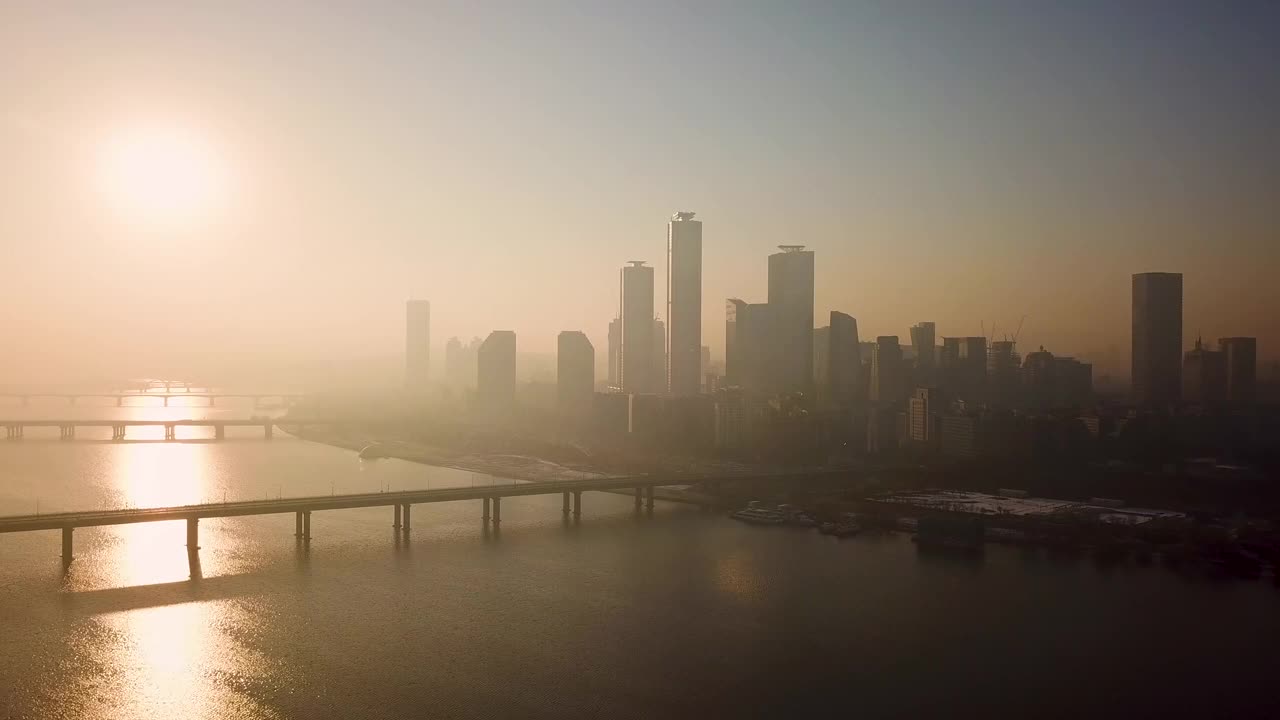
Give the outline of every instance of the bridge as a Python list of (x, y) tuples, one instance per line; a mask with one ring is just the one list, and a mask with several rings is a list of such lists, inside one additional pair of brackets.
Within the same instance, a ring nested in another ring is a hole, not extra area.
[(713, 480), (717, 482), (752, 482), (789, 479), (792, 475), (692, 476), (672, 474), (656, 476), (651, 475), (524, 483), (498, 486), (460, 487), (436, 489), (271, 499), (153, 508), (104, 510), (0, 517), (0, 533), (57, 530), (62, 532), (62, 561), (66, 568), (73, 560), (73, 535), (76, 528), (182, 520), (187, 522), (186, 543), (194, 565), (194, 554), (199, 548), (199, 523), (200, 519), (295, 513), (295, 537), (299, 542), (309, 543), (311, 536), (311, 514), (317, 511), (377, 507), (393, 507), (393, 528), (407, 535), (411, 528), (411, 509), (414, 504), (480, 500), (482, 505), (482, 525), (497, 528), (501, 521), (501, 500), (506, 497), (563, 494), (562, 513), (566, 516), (581, 517), (582, 493), (589, 491), (632, 491), (636, 510), (643, 505), (653, 510), (655, 487), (696, 484)]
[(0, 398), (19, 399), (22, 406), (29, 406), (32, 399), (66, 399), (73, 407), (81, 399), (114, 399), (117, 407), (124, 407), (126, 399), (143, 398), (162, 398), (164, 406), (168, 406), (171, 398), (199, 398), (207, 401), (207, 406), (216, 406), (217, 399), (226, 398), (253, 399), (255, 408), (262, 406), (265, 400), (278, 400), (280, 405), (291, 408), (304, 396), (300, 394), (280, 393), (185, 392), (150, 392), (125, 392), (47, 393), (40, 392), (24, 393), (0, 393)]
[(181, 427), (213, 427), (217, 441), (224, 439), (226, 427), (262, 427), (265, 439), (272, 439), (274, 427), (278, 425), (303, 428), (308, 426), (327, 425), (331, 426), (347, 424), (348, 421), (329, 419), (293, 418), (259, 418), (255, 419), (194, 419), (172, 420), (120, 420), (116, 419), (100, 420), (70, 419), (40, 420), (0, 420), (0, 426), (4, 427), (7, 440), (20, 440), (24, 438), (26, 429), (36, 427), (58, 427), (61, 440), (75, 440), (77, 428), (112, 428), (112, 440), (125, 440), (128, 428), (135, 427), (163, 427), (165, 431), (165, 441), (177, 440), (177, 429)]

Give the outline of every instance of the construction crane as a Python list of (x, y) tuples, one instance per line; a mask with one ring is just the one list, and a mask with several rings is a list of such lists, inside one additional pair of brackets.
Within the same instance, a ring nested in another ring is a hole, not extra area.
[(1015, 344), (1019, 336), (1024, 323), (1028, 316), (1029, 315), (1023, 314), (1020, 319), (1016, 330), (1013, 336), (1012, 340)]

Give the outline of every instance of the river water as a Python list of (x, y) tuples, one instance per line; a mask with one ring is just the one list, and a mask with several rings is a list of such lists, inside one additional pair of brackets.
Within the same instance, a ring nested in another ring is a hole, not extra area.
[[(979, 560), (921, 554), (902, 534), (839, 540), (801, 529), (749, 527), (693, 508), (659, 503), (653, 514), (635, 514), (631, 498), (588, 492), (580, 523), (563, 519), (558, 495), (504, 501), (501, 533), (483, 532), (478, 502), (415, 506), (411, 539), (396, 540), (389, 508), (314, 513), (310, 547), (295, 544), (292, 514), (202, 521), (199, 576), (191, 578), (182, 522), (78, 530), (75, 563), (63, 574), (58, 532), (0, 534), (0, 717), (6, 718), (576, 718), (797, 717), (818, 712), (837, 717), (1034, 717), (1275, 716), (1280, 709), (1274, 686), (1280, 591), (1264, 582), (1208, 582), (1153, 567), (1107, 567), (1037, 551), (992, 547)], [(57, 429), (0, 445), (0, 514), (349, 492), (503, 482), (483, 475), (392, 460), (361, 461), (351, 452), (278, 434), (265, 442), (259, 429), (229, 430), (225, 443), (194, 439), (164, 442), (158, 427), (150, 440), (138, 429), (135, 442), (57, 441)], [(6, 416), (154, 417), (249, 416), (250, 406), (227, 403), (213, 409), (68, 407), (56, 403), (2, 408)]]

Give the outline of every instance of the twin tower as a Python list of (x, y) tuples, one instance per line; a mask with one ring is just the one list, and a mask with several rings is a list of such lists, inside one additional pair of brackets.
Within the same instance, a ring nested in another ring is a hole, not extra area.
[(702, 375), (702, 222), (694, 219), (694, 212), (677, 212), (668, 224), (666, 326), (655, 317), (654, 270), (643, 261), (632, 261), (620, 270), (619, 317), (611, 324), (609, 370), (611, 384), (625, 392), (636, 393), (668, 392), (675, 395), (696, 395), (701, 391)]

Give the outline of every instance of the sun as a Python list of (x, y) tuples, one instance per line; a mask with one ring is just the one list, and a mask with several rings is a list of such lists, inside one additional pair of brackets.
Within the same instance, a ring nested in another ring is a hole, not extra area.
[(196, 132), (176, 127), (136, 128), (113, 136), (102, 148), (99, 171), (100, 188), (113, 210), (135, 222), (166, 225), (195, 221), (214, 212), (225, 199), (226, 187), (225, 170), (214, 147), (208, 139)]

